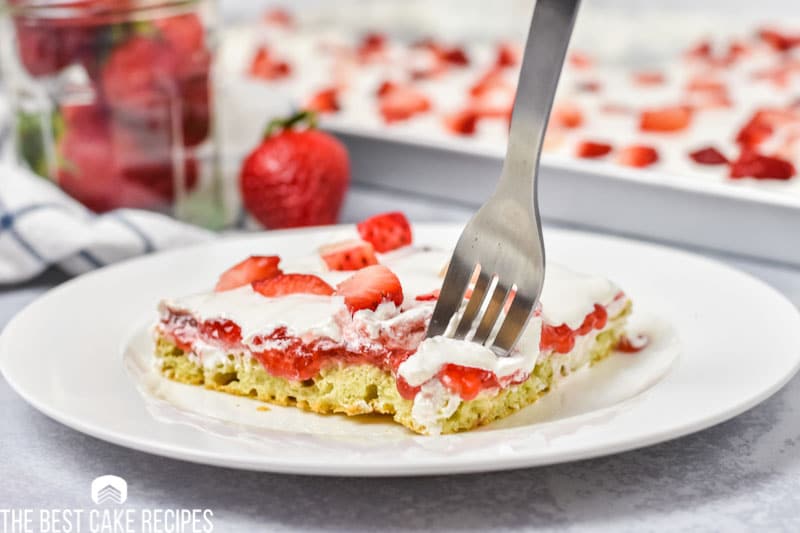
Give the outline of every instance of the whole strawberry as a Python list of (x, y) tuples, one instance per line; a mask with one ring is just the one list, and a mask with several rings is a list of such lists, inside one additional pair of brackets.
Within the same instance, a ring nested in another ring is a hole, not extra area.
[(350, 179), (350, 164), (346, 149), (336, 138), (315, 128), (315, 115), (305, 110), (285, 120), (275, 120), (270, 123), (263, 141), (244, 161), (240, 175), (240, 188), (244, 206), (254, 218), (268, 229), (331, 224), (336, 222)]

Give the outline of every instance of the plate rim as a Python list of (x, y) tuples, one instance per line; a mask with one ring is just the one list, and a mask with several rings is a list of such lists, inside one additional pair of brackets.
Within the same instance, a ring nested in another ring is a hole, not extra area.
[[(286, 458), (278, 460), (266, 457), (255, 463), (240, 455), (227, 455), (190, 448), (151, 438), (133, 437), (87, 423), (36, 398), (11, 376), (6, 366), (11, 357), (6, 348), (11, 331), (38, 305), (49, 297), (94, 277), (118, 269), (126, 269), (139, 262), (157, 261), (195, 249), (212, 246), (214, 241), (159, 252), (122, 261), (72, 279), (48, 290), (17, 312), (0, 332), (0, 372), (13, 391), (42, 414), (68, 427), (95, 438), (134, 450), (188, 462), (245, 470), (290, 474), (353, 477), (400, 477), (425, 475), (462, 474), (528, 468), (594, 458), (625, 452), (676, 439), (716, 425), (740, 415), (772, 396), (790, 381), (800, 369), (800, 349), (790, 370), (769, 386), (734, 406), (700, 420), (677, 425), (642, 436), (633, 436), (589, 450), (582, 449), (569, 452), (519, 453), (488, 459), (468, 455), (444, 461), (428, 458), (391, 464), (371, 462), (331, 465), (329, 461), (310, 461), (306, 459)], [(711, 258), (669, 246), (611, 235), (551, 227), (547, 231), (572, 237), (609, 240), (622, 244), (654, 249), (689, 258), (736, 274), (759, 286), (789, 305), (800, 322), (800, 310), (785, 295), (759, 278)], [(355, 225), (339, 225), (274, 231), (241, 236), (215, 242), (243, 242), (300, 233), (349, 229)], [(414, 225), (415, 231), (442, 230), (456, 230), (461, 225), (450, 223), (425, 223)], [(597, 411), (614, 408), (610, 406)]]

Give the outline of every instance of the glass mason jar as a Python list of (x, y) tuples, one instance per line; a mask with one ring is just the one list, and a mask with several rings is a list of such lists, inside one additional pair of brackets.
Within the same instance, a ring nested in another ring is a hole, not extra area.
[(215, 44), (215, 6), (212, 0), (6, 0), (0, 30), (0, 65), (15, 121), (15, 149), (20, 162), (59, 185), (63, 190), (94, 211), (101, 212), (122, 207), (150, 209), (170, 213), (182, 219), (211, 228), (225, 224), (214, 133), (215, 111), (212, 90), (212, 69)]

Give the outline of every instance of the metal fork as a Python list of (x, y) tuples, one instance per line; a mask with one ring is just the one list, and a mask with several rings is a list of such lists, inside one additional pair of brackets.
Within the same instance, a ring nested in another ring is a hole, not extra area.
[(427, 331), (428, 338), (442, 335), (484, 344), (501, 356), (506, 355), (514, 347), (534, 310), (542, 289), (545, 271), (545, 258), (537, 198), (537, 176), (540, 153), (550, 111), (580, 0), (536, 0), (523, 58), (512, 116), (506, 157), (496, 192), (470, 220), (459, 239), (448, 267), (439, 298)]

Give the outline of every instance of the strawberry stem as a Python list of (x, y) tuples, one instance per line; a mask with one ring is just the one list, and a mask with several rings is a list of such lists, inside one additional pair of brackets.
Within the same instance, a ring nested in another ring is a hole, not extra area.
[(271, 120), (266, 129), (264, 136), (265, 139), (281, 131), (291, 129), (300, 124), (305, 124), (307, 128), (316, 128), (317, 124), (317, 115), (314, 111), (306, 110), (301, 110), (286, 118), (279, 118)]

